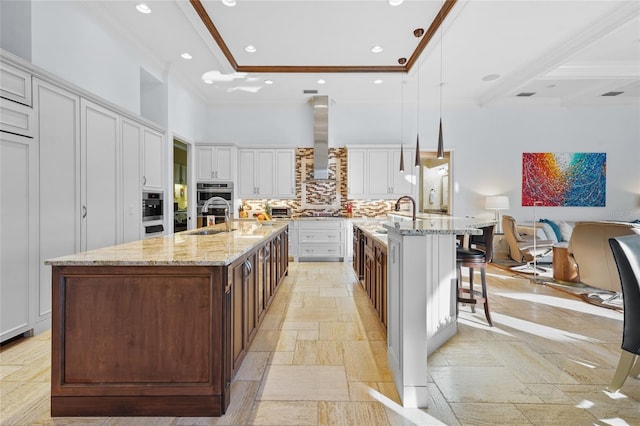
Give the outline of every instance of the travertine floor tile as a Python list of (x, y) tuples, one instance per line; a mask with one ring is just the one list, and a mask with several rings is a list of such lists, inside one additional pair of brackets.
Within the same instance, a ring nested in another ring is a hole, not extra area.
[(516, 378), (514, 374), (505, 367), (480, 367), (456, 366), (454, 367), (431, 367), (430, 373), (447, 400), (451, 402), (496, 403), (513, 403), (518, 402), (543, 403), (532, 391)]
[(234, 379), (237, 380), (241, 380), (260, 381), (264, 372), (270, 356), (270, 352), (260, 352), (248, 351)]
[(351, 425), (366, 425), (370, 426), (381, 425), (388, 425), (388, 420), (386, 414), (382, 405), (375, 402), (356, 402), (346, 403), (342, 402), (322, 401), (319, 404), (318, 425), (322, 426)]
[(257, 401), (254, 407), (254, 411), (251, 420), (251, 424), (256, 425), (266, 425), (271, 426), (280, 425), (285, 426), (289, 425), (296, 426), (313, 426), (318, 424), (318, 403), (314, 401), (303, 402), (293, 401)]
[(585, 409), (571, 405), (545, 404), (515, 404), (518, 409), (534, 424), (539, 425), (586, 425), (595, 424), (599, 420)]
[(336, 340), (304, 341), (299, 340), (296, 345), (296, 349), (294, 355), (293, 364), (298, 365), (344, 365), (342, 343)]
[(257, 397), (258, 400), (314, 400), (345, 401), (349, 400), (348, 387), (344, 367), (340, 366), (332, 366), (270, 365), (267, 369)]
[(319, 340), (363, 340), (366, 336), (358, 322), (322, 322), (319, 326)]
[(469, 403), (452, 403), (451, 406), (461, 425), (475, 425), (480, 426), (487, 425), (498, 425), (521, 426), (532, 425), (534, 424), (513, 404), (508, 403), (500, 404), (491, 403), (487, 404)]

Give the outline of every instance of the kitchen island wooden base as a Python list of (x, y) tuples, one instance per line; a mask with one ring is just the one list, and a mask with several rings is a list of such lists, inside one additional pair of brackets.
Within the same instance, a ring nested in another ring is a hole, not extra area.
[[(237, 230), (234, 235), (212, 236), (185, 235), (141, 241), (52, 260), (52, 335), (51, 416), (143, 416), (210, 417), (224, 414), (231, 400), (230, 383), (240, 366), (278, 287), (288, 272), (287, 228), (285, 224), (266, 230)], [(233, 253), (227, 262), (214, 259)]]
[(53, 296), (57, 309), (53, 309), (52, 350), (52, 385), (51, 406), (52, 416), (131, 416), (136, 415), (215, 416), (223, 414), (229, 402), (230, 360), (223, 355), (229, 346), (230, 320), (224, 305), (228, 303), (226, 267), (101, 267), (53, 267)]

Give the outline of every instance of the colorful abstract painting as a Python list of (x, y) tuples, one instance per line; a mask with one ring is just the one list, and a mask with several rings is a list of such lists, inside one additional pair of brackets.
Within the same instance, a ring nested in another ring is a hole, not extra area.
[(522, 168), (522, 206), (529, 206), (538, 205), (543, 206), (577, 206), (604, 207), (606, 199), (606, 153), (523, 153)]

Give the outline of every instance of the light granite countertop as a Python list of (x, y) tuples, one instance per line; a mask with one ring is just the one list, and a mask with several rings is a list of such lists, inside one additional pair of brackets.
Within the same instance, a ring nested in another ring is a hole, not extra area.
[(478, 235), (482, 235), (481, 227), (493, 225), (497, 222), (493, 219), (479, 218), (464, 218), (440, 215), (432, 215), (422, 214), (420, 218), (416, 219), (415, 225), (410, 217), (397, 221), (385, 221), (382, 225), (391, 232), (395, 232), (405, 236), (410, 235), (418, 236), (432, 234)]
[(45, 264), (56, 266), (150, 266), (154, 265), (165, 266), (224, 266), (229, 264), (251, 250), (264, 240), (283, 229), (289, 223), (285, 221), (276, 221), (268, 225), (263, 225), (255, 221), (234, 221), (232, 225), (233, 231), (229, 233), (225, 232), (211, 235), (194, 235), (195, 233), (220, 227), (220, 224), (212, 227), (194, 229), (167, 236), (161, 236), (93, 250), (47, 260)]

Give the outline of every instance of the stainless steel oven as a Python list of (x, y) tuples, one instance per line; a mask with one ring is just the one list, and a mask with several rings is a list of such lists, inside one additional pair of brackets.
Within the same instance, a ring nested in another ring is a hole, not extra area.
[(143, 192), (142, 197), (142, 221), (145, 222), (163, 220), (163, 192)]
[(224, 211), (226, 207), (225, 203), (221, 201), (214, 201), (207, 212), (202, 213), (202, 208), (207, 200), (213, 197), (220, 197), (229, 203), (229, 214), (231, 219), (233, 219), (234, 213), (234, 198), (233, 194), (234, 188), (233, 182), (199, 182), (197, 185), (197, 213), (199, 226), (207, 226), (207, 216), (214, 216), (214, 223), (219, 223), (224, 222)]

